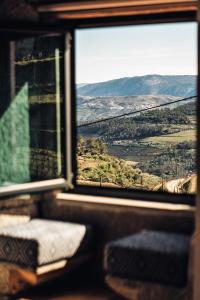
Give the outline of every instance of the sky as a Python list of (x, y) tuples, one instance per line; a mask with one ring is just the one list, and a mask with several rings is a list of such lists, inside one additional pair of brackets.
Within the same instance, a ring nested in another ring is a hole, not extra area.
[(175, 23), (167, 24), (145, 25), (100, 28), (96, 29), (81, 29), (76, 31), (76, 83), (90, 83), (101, 82), (118, 78), (126, 77), (139, 76), (150, 74), (173, 75), (193, 75), (197, 74), (197, 25), (194, 21), (189, 23)]

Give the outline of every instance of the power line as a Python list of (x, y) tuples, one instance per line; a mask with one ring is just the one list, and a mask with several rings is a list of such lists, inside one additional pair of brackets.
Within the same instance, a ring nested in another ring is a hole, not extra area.
[(177, 103), (193, 99), (197, 97), (197, 95), (193, 96), (176, 100), (175, 100), (171, 102), (161, 104), (153, 106), (153, 107), (141, 109), (136, 111), (134, 111), (127, 113), (115, 116), (102, 119), (95, 121), (82, 124), (77, 126), (79, 128), (80, 128), (96, 124), (103, 122), (112, 120), (126, 116), (127, 116), (143, 112), (158, 108), (163, 107), (168, 105)]

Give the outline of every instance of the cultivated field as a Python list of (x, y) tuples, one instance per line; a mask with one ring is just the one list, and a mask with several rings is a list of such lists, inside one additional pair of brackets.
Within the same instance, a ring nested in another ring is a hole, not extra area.
[(191, 130), (180, 131), (180, 132), (164, 135), (156, 136), (143, 139), (142, 142), (151, 143), (176, 143), (174, 144), (180, 143), (186, 141), (196, 141), (196, 131), (195, 129), (191, 129)]

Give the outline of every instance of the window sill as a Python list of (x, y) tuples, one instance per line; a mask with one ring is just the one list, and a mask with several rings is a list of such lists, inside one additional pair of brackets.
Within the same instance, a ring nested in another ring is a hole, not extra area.
[(184, 204), (180, 204), (162, 203), (150, 201), (132, 200), (117, 198), (106, 197), (76, 194), (66, 193), (58, 193), (56, 199), (58, 200), (62, 200), (77, 203), (87, 204), (104, 205), (115, 206), (128, 207), (132, 207), (145, 209), (149, 209), (167, 211), (184, 212), (188, 212), (194, 214), (196, 210), (197, 209), (193, 206), (188, 205)]

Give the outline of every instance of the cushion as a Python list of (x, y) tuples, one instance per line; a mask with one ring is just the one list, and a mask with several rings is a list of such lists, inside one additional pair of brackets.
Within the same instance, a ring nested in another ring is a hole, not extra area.
[(0, 228), (0, 261), (13, 263), (31, 268), (36, 268), (43, 265), (55, 262), (62, 259), (68, 259), (72, 257), (88, 250), (90, 245), (90, 238), (91, 228), (85, 225), (56, 221), (33, 219), (30, 222), (2, 228)]
[(139, 280), (143, 280), (162, 283), (179, 286), (185, 285), (187, 281), (187, 273), (189, 253), (190, 243), (190, 237), (186, 235), (152, 231), (143, 231), (143, 232), (136, 234), (130, 236), (110, 243), (106, 246), (104, 260), (105, 268), (109, 275), (124, 278)]

